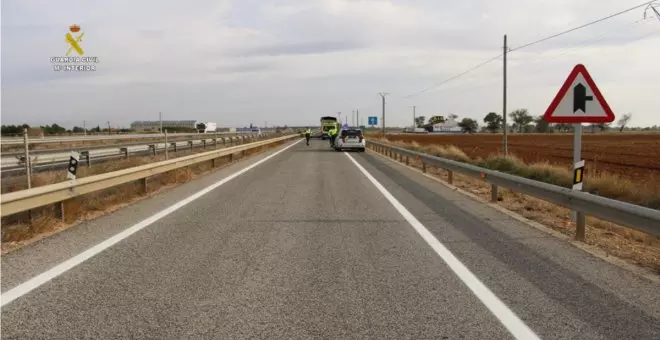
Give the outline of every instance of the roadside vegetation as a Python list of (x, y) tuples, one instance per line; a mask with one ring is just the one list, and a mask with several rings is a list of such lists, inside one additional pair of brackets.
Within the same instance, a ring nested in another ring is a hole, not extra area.
[[(412, 150), (471, 164), (488, 169), (495, 170), (539, 181), (570, 188), (572, 184), (572, 170), (568, 167), (542, 162), (529, 164), (514, 155), (507, 157), (500, 155), (492, 155), (482, 158), (471, 158), (459, 148), (453, 145), (421, 145), (416, 142), (404, 142), (385, 138), (379, 140), (395, 145)], [(602, 196), (660, 210), (660, 186), (644, 181), (633, 181), (622, 176), (606, 172), (588, 173), (584, 181), (584, 190)]]
[[(591, 217), (587, 217), (586, 243), (596, 247), (608, 254), (649, 269), (660, 276), (660, 238)], [(546, 162), (527, 164), (514, 156), (506, 157), (493, 155), (489, 157), (473, 159), (467, 156), (465, 152), (453, 145), (421, 145), (415, 142), (392, 141), (385, 139), (378, 140), (408, 149), (453, 160), (565, 187), (570, 187), (572, 182), (572, 172), (569, 168), (550, 164)], [(573, 237), (575, 230), (570, 209), (526, 195), (502, 188), (499, 193), (498, 204), (524, 217), (542, 224), (569, 237)], [(650, 185), (647, 180), (637, 183), (610, 173), (600, 173), (585, 179), (585, 190), (603, 196), (645, 206), (656, 209), (660, 209), (660, 191), (656, 185)], [(476, 178), (454, 173), (453, 178), (453, 185), (471, 193), (486, 201), (490, 200), (490, 184)], [(446, 170), (427, 167), (427, 173), (444, 180), (446, 176)], [(410, 159), (410, 165), (419, 169), (423, 168), (420, 161)]]

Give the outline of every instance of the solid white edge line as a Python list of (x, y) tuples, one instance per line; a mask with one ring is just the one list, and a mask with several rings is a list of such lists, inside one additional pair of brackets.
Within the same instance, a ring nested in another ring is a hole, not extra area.
[(349, 154), (344, 153), (353, 163), (381, 193), (439, 256), (458, 277), (488, 309), (515, 338), (521, 340), (530, 340), (541, 339), (522, 320), (492, 292), (456, 257), (418, 220), (383, 186)]
[(42, 273), (35, 276), (1, 294), (0, 298), (2, 307), (8, 304), (80, 264), (155, 222), (228, 182), (265, 162), (292, 147), (302, 140), (298, 140), (280, 150), (238, 171), (170, 206), (126, 229), (95, 245), (65, 261), (58, 264)]

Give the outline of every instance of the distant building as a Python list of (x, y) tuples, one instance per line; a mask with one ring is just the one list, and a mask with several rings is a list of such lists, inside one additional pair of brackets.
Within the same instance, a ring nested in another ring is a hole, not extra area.
[(433, 125), (433, 132), (445, 132), (447, 133), (462, 132), (462, 130), (458, 124), (458, 123), (455, 119), (448, 118), (445, 122), (436, 124)]
[[(160, 131), (161, 121), (136, 121), (131, 124), (131, 129), (137, 131)], [(171, 127), (174, 128), (193, 129), (195, 131), (197, 122), (196, 120), (163, 120), (162, 123), (163, 128)]]

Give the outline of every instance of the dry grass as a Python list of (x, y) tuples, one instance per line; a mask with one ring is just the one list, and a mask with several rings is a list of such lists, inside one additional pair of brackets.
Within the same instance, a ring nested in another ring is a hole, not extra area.
[[(572, 170), (567, 167), (546, 162), (527, 164), (515, 156), (504, 157), (497, 155), (492, 155), (486, 158), (472, 159), (458, 147), (451, 145), (421, 145), (416, 142), (402, 142), (383, 140), (388, 143), (429, 154), (475, 165), (486, 168), (565, 187), (572, 187)], [(647, 185), (643, 182), (635, 182), (629, 179), (607, 172), (590, 173), (586, 172), (584, 183), (584, 190), (601, 196), (636, 204), (660, 210), (660, 187), (655, 185)]]
[[(609, 254), (643, 267), (651, 269), (660, 275), (660, 238), (588, 216), (586, 231), (586, 243), (595, 246)], [(511, 211), (515, 212), (524, 217), (540, 223), (564, 234), (572, 237), (575, 232), (574, 224), (571, 219), (571, 210), (542, 200), (506, 189), (499, 189), (498, 204)], [(530, 178), (546, 179), (550, 177), (556, 178), (555, 182), (570, 181), (571, 172), (567, 169), (560, 168), (546, 163), (526, 165), (521, 161), (514, 158), (503, 164), (520, 168), (527, 167), (526, 171)], [(478, 179), (455, 173), (453, 177), (453, 185), (471, 193), (485, 200), (490, 200), (490, 184)], [(590, 186), (608, 192), (613, 195), (618, 194), (629, 198), (631, 194), (626, 191), (632, 188), (631, 183), (608, 177), (598, 177), (590, 180)], [(444, 148), (440, 146), (423, 147), (421, 151), (429, 150), (433, 154), (457, 160), (464, 160), (465, 154), (455, 148)], [(446, 181), (447, 175), (445, 170), (433, 168), (427, 165), (427, 173)], [(410, 166), (421, 169), (422, 165), (420, 161), (410, 159)], [(401, 146), (414, 147), (412, 143), (396, 143)]]
[[(145, 198), (152, 196), (173, 186), (190, 181), (201, 175), (222, 167), (230, 163), (227, 157), (223, 157), (216, 160), (216, 168), (212, 169), (210, 162), (204, 162), (153, 176), (148, 179), (148, 191), (144, 193), (141, 185), (136, 181), (78, 197), (64, 202), (64, 214), (63, 219), (55, 218), (55, 206), (50, 206), (32, 212), (32, 223), (25, 223), (29, 219), (27, 213), (14, 215), (3, 219), (2, 228), (2, 251), (5, 252), (68, 228), (82, 221), (93, 219)], [(135, 158), (120, 162), (111, 162), (104, 165), (90, 168), (81, 168), (79, 175), (86, 176), (118, 170), (153, 162), (165, 156), (160, 156), (155, 159), (150, 157)], [(43, 185), (56, 183), (64, 179), (64, 174), (47, 172), (35, 175), (36, 182)], [(246, 156), (258, 153), (276, 146), (272, 145), (246, 153)], [(240, 153), (234, 155), (233, 160), (240, 160)]]

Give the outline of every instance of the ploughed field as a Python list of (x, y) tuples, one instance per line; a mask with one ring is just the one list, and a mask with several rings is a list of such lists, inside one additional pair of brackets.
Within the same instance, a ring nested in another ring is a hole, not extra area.
[[(634, 180), (646, 181), (653, 180), (660, 180), (660, 134), (645, 134), (617, 133), (595, 134), (584, 133), (582, 140), (582, 157), (585, 161), (586, 172), (599, 173), (605, 172)], [(572, 162), (573, 134), (509, 134), (508, 139), (508, 145), (509, 153), (514, 155), (528, 163), (547, 162), (554, 164), (570, 166)], [(391, 141), (415, 141), (420, 144), (425, 145), (435, 144), (440, 145), (453, 145), (459, 148), (471, 158), (484, 158), (502, 153), (502, 134), (429, 134), (425, 135), (403, 134), (386, 136)]]

